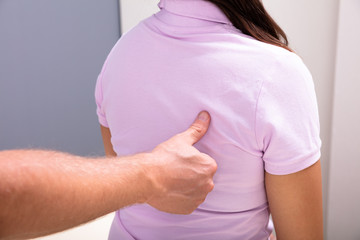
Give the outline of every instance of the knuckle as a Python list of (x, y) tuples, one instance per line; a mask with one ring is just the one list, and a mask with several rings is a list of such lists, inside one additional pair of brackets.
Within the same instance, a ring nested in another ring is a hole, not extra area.
[(216, 172), (218, 168), (218, 166), (215, 160), (208, 156), (209, 166), (211, 172)]
[(197, 201), (196, 202), (197, 207), (198, 206), (202, 204), (205, 200), (205, 198), (206, 197), (202, 198)]
[(208, 165), (217, 166), (217, 164), (215, 160), (211, 157), (208, 155), (204, 153), (201, 153), (201, 156)]
[(194, 124), (190, 127), (192, 130), (192, 132), (191, 132), (194, 137), (196, 137), (200, 134), (202, 134), (203, 129), (200, 125)]
[(213, 171), (211, 172), (216, 172), (218, 168), (218, 165), (215, 163), (213, 163), (212, 166), (211, 170)]
[(213, 181), (212, 180), (209, 184), (209, 192), (210, 192), (214, 189), (215, 185)]

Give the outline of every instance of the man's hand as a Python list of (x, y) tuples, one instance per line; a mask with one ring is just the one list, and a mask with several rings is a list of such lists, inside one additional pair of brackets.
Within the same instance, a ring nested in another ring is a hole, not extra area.
[(205, 135), (210, 123), (210, 115), (206, 112), (201, 112), (189, 129), (173, 137), (167, 141), (159, 145), (152, 151), (149, 163), (150, 165), (148, 173), (151, 179), (153, 186), (152, 191), (147, 203), (161, 211), (179, 214), (189, 214), (195, 210), (205, 199), (208, 193), (214, 188), (213, 177), (216, 171), (217, 167), (215, 160), (205, 154), (199, 152), (193, 145), (197, 142)]

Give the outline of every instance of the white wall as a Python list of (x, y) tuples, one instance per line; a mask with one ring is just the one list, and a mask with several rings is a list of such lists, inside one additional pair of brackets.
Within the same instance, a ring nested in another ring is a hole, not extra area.
[(129, 30), (133, 27), (139, 22), (143, 19), (150, 16), (154, 13), (158, 11), (157, 2), (158, 4), (159, 0), (119, 0), (120, 2), (120, 7), (121, 25), (121, 29), (123, 33), (127, 32)]
[(360, 74), (359, 70), (360, 64), (360, 49), (358, 46), (360, 42), (360, 0), (340, 0), (340, 6), (338, 42), (336, 68), (332, 133), (331, 160), (329, 178), (328, 239), (335, 240), (339, 239), (354, 240), (360, 239), (360, 210), (359, 206), (360, 202), (360, 175), (359, 173), (360, 167)]

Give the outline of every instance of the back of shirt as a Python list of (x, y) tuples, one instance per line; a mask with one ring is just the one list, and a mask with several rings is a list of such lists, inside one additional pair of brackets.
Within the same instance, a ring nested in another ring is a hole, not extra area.
[(207, 110), (212, 118), (211, 126), (203, 139), (195, 145), (198, 149), (214, 158), (218, 164), (218, 171), (214, 177), (215, 187), (206, 200), (193, 214), (185, 216), (163, 213), (147, 205), (137, 205), (122, 210), (117, 213), (110, 235), (110, 239), (267, 239), (272, 229), (268, 226), (269, 214), (264, 183), (264, 171), (274, 174), (288, 174), (299, 171), (315, 163), (320, 157), (320, 146), (318, 118), (316, 100), (311, 76), (299, 57), (287, 50), (257, 41), (234, 28), (223, 13), (212, 4), (201, 0), (167, 0), (160, 3), (161, 11), (143, 22), (121, 38), (109, 55), (98, 80), (96, 91), (99, 120), (102, 125), (110, 128), (114, 150), (119, 156), (152, 150), (155, 146), (187, 128), (200, 110)]

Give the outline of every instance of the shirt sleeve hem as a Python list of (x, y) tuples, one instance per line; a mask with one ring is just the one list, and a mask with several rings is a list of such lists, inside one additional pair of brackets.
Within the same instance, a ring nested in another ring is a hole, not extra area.
[(103, 117), (102, 119), (99, 115), (98, 119), (99, 123), (103, 126), (107, 128), (109, 128), (109, 126), (107, 122)]
[(295, 173), (305, 169), (311, 166), (317, 162), (320, 158), (321, 154), (320, 150), (319, 150), (313, 154), (309, 157), (300, 159), (297, 162), (290, 165), (278, 165), (265, 162), (265, 171), (271, 174), (276, 175), (285, 175)]

